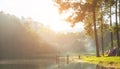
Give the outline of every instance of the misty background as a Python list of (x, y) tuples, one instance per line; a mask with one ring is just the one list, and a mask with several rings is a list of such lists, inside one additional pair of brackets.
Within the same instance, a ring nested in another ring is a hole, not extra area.
[[(95, 46), (94, 37), (92, 37), (85, 35), (85, 31), (83, 30), (79, 32), (56, 32), (52, 31), (50, 27), (48, 26), (43, 25), (42, 23), (38, 22), (35, 21), (30, 18), (25, 18), (23, 17), (19, 18), (14, 15), (9, 14), (5, 14), (5, 13), (1, 11), (0, 14), (0, 59), (6, 59), (23, 58), (34, 58), (32, 57), (37, 58), (41, 56), (39, 55), (48, 54), (59, 54), (57, 53), (64, 55), (68, 54), (79, 55), (77, 54), (83, 55), (81, 54), (95, 53)], [(104, 43), (105, 47), (105, 50), (108, 50), (110, 46), (110, 32), (106, 31), (104, 35), (104, 39), (105, 39)], [(100, 38), (101, 36), (99, 35), (99, 46), (101, 46), (101, 42)], [(114, 45), (115, 43), (117, 41), (114, 41)], [(114, 39), (116, 39), (115, 36)], [(99, 32), (97, 33), (99, 34)]]

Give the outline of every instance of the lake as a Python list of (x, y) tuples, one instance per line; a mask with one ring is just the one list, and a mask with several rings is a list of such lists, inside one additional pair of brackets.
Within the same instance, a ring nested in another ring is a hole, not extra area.
[(65, 59), (59, 61), (59, 64), (57, 64), (55, 59), (26, 59), (28, 60), (24, 59), (25, 60), (21, 59), (23, 60), (1, 60), (0, 63), (0, 69), (106, 69), (108, 68), (104, 68), (97, 65), (85, 63), (86, 62), (73, 62), (75, 61), (68, 63), (70, 64), (67, 64)]

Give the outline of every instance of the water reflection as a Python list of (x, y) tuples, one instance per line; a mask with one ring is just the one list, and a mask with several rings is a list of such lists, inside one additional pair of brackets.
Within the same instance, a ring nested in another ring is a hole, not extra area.
[(98, 65), (96, 65), (96, 69), (116, 69), (113, 67), (106, 67)]
[(49, 65), (45, 64), (0, 64), (0, 69), (47, 69), (51, 68), (52, 65), (50, 63)]
[(0, 69), (37, 69), (42, 69), (43, 67), (43, 66), (40, 68), (39, 67), (39, 65), (29, 64), (1, 64), (0, 67)]
[(51, 59), (38, 59), (40, 60), (36, 59), (38, 60), (8, 60), (0, 61), (0, 69), (47, 69), (51, 68), (51, 66), (55, 65), (55, 63), (56, 65), (55, 60)]
[(44, 62), (38, 61), (40, 62), (36, 61), (32, 63), (31, 61), (26, 63), (27, 62), (19, 63), (15, 63), (9, 64), (11, 63), (7, 64), (0, 64), (0, 69), (116, 69), (114, 68), (108, 68), (93, 64), (90, 64), (82, 62), (80, 63), (81, 62), (76, 63), (78, 62), (72, 62), (69, 64), (67, 64), (64, 62), (59, 63), (59, 64), (60, 65), (56, 64), (56, 62), (52, 60), (53, 61)]
[(84, 63), (71, 63), (67, 65), (62, 65), (57, 69), (96, 69), (96, 65), (92, 64)]

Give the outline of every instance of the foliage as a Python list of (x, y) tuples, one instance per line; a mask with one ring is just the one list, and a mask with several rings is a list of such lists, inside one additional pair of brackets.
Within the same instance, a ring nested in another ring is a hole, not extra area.
[[(64, 19), (67, 21), (71, 23), (71, 24), (73, 28), (75, 24), (81, 22), (85, 23), (84, 24), (85, 33), (88, 35), (93, 37), (94, 35), (95, 37), (96, 45), (98, 48), (97, 35), (98, 33), (102, 35), (98, 35), (102, 37), (101, 39), (102, 41), (102, 45), (104, 44), (103, 37), (104, 37), (103, 35), (107, 36), (106, 35), (105, 33), (109, 32), (108, 31), (112, 32), (117, 30), (118, 32), (119, 28), (120, 27), (115, 26), (117, 27), (110, 26), (112, 25), (109, 26), (108, 24), (111, 16), (114, 16), (112, 15), (117, 13), (114, 11), (110, 12), (110, 7), (112, 7), (112, 9), (115, 9), (115, 4), (117, 4), (116, 2), (118, 1), (116, 0), (117, 1), (113, 0), (86, 0), (86, 2), (84, 2), (81, 0), (79, 1), (81, 2), (73, 2), (70, 0), (68, 0), (64, 2), (64, 0), (53, 0), (58, 8), (59, 8), (60, 14), (64, 14), (67, 13), (67, 12), (72, 10), (74, 12), (70, 12), (72, 13), (66, 18)], [(93, 19), (93, 15), (94, 13), (95, 17)], [(120, 33), (117, 33), (117, 37), (118, 35)], [(119, 45), (119, 40), (118, 43)], [(116, 9), (118, 9), (117, 7)], [(116, 20), (117, 22), (117, 19)]]
[(0, 59), (20, 59), (31, 58), (35, 57), (33, 58), (37, 58), (42, 54), (40, 53), (44, 54), (57, 53), (59, 52), (57, 51), (53, 48), (52, 49), (51, 45), (44, 40), (34, 32), (31, 29), (27, 28), (24, 26), (23, 25), (24, 22), (16, 17), (16, 16), (11, 15), (3, 13), (4, 12), (0, 12)]
[(112, 66), (116, 68), (120, 68), (119, 64), (120, 66), (120, 57), (97, 57), (93, 56), (85, 57), (86, 56), (82, 57), (82, 59), (90, 63), (97, 64), (99, 65), (111, 67)]
[[(83, 1), (77, 2), (69, 2), (71, 1), (64, 2), (61, 0), (54, 0), (57, 5), (58, 8), (62, 8), (64, 9), (59, 9), (59, 11), (62, 11), (61, 14), (63, 13), (64, 15), (64, 11), (66, 14), (69, 10), (70, 12), (70, 9), (74, 10), (74, 12), (72, 12), (72, 14), (68, 16), (65, 20), (71, 23), (72, 26), (76, 25), (75, 24), (75, 23), (82, 22), (84, 23), (85, 27), (86, 34), (92, 36), (94, 31), (93, 30), (93, 16), (92, 11), (93, 13), (93, 6), (95, 5), (94, 2), (93, 4), (94, 0), (86, 0), (86, 2), (81, 2)], [(103, 2), (103, 0), (96, 0), (95, 3), (96, 1), (96, 14), (97, 18), (95, 19), (99, 19), (100, 15), (99, 13), (100, 11), (101, 6)], [(66, 5), (68, 6), (64, 6), (64, 4)], [(62, 6), (61, 4), (62, 2)]]

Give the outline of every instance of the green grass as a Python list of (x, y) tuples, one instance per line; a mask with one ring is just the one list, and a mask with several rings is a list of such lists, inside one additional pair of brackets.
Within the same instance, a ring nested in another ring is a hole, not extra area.
[(89, 63), (98, 64), (102, 66), (111, 67), (120, 68), (120, 57), (101, 57), (89, 56), (90, 57), (83, 56), (82, 59), (87, 62)]

